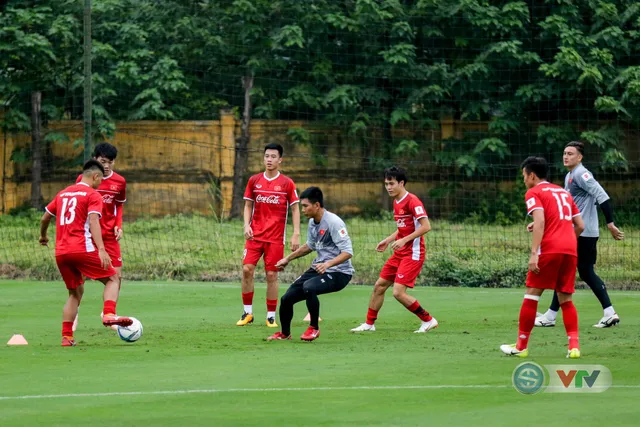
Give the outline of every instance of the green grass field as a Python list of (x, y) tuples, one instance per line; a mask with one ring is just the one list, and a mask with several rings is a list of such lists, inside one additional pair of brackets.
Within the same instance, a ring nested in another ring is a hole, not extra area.
[[(579, 291), (575, 299), (579, 311), (583, 357), (578, 363), (606, 365), (612, 372), (614, 386), (602, 394), (552, 394), (522, 395), (511, 387), (511, 372), (522, 361), (500, 355), (498, 345), (515, 341), (518, 312), (523, 290), (515, 289), (419, 288), (412, 292), (440, 321), (440, 327), (427, 334), (412, 334), (420, 322), (389, 296), (377, 322), (378, 332), (362, 335), (350, 334), (349, 329), (363, 322), (371, 287), (351, 286), (339, 293), (321, 297), (322, 335), (316, 342), (263, 342), (270, 332), (261, 322), (244, 328), (233, 326), (241, 311), (238, 284), (125, 282), (118, 312), (138, 317), (146, 327), (143, 338), (135, 344), (126, 344), (98, 322), (101, 305), (100, 284), (89, 282), (82, 307), (76, 348), (59, 348), (61, 309), (67, 295), (61, 282), (0, 281), (0, 338), (6, 341), (15, 333), (24, 334), (30, 345), (22, 347), (0, 346), (0, 425), (95, 426), (143, 425), (163, 426), (186, 425), (224, 426), (229, 425), (273, 426), (284, 425), (344, 426), (365, 425), (500, 426), (529, 425), (636, 426), (640, 393), (640, 368), (638, 358), (640, 315), (637, 310), (640, 293), (610, 292), (622, 322), (619, 327), (603, 330), (590, 327), (601, 317), (601, 310), (591, 292)], [(566, 335), (560, 321), (556, 328), (535, 329), (530, 343), (531, 359), (539, 364), (566, 363)], [(295, 306), (294, 339), (304, 331), (304, 303)], [(256, 315), (263, 318), (264, 288), (256, 289)], [(548, 294), (540, 304), (549, 304)]]

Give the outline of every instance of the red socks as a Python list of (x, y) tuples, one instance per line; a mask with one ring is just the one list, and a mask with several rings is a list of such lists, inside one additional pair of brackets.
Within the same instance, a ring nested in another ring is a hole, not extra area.
[(576, 309), (572, 301), (568, 301), (560, 305), (562, 312), (565, 328), (568, 338), (568, 345), (570, 350), (575, 348), (579, 349), (578, 317)]
[(525, 295), (522, 305), (519, 318), (519, 324), (518, 337), (516, 345), (516, 349), (523, 350), (527, 348), (530, 335), (534, 326), (538, 303), (540, 298), (539, 296), (529, 295)]
[(104, 316), (109, 314), (114, 315), (116, 314), (116, 301), (109, 300), (105, 300), (107, 301), (104, 301), (103, 312)]
[(73, 329), (72, 331), (73, 322), (64, 322), (63, 320), (62, 325), (62, 336), (65, 337), (73, 337)]
[(253, 298), (254, 296), (254, 292), (250, 292), (246, 293), (242, 293), (242, 297), (243, 305), (252, 305)]
[(417, 300), (412, 304), (406, 308), (420, 318), (420, 320), (426, 322), (431, 321), (432, 317), (427, 311), (422, 308)]
[(278, 300), (276, 299), (272, 300), (268, 299), (266, 300), (267, 310), (269, 312), (275, 312), (277, 307), (277, 304)]
[(379, 310), (374, 310), (370, 308), (369, 307), (367, 314), (366, 320), (366, 324), (371, 325), (373, 325), (377, 319), (378, 311)]

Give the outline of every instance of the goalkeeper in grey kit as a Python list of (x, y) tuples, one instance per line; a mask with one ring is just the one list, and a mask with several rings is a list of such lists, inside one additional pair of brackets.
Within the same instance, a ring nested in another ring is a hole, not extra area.
[[(603, 307), (603, 316), (598, 323), (592, 326), (599, 328), (608, 328), (619, 323), (620, 319), (611, 302), (605, 285), (601, 278), (596, 274), (594, 268), (597, 258), (597, 242), (599, 238), (599, 230), (597, 206), (602, 210), (610, 233), (615, 240), (620, 240), (624, 239), (624, 233), (617, 228), (614, 222), (613, 210), (609, 196), (588, 170), (582, 164), (584, 149), (584, 144), (580, 142), (569, 142), (565, 148), (563, 155), (563, 164), (570, 171), (566, 174), (564, 189), (569, 191), (577, 206), (585, 223), (585, 229), (578, 239), (578, 272), (580, 277), (592, 290)], [(552, 303), (547, 313), (537, 315), (535, 326), (544, 327), (555, 326), (555, 321), (559, 306), (558, 299), (555, 293)]]
[(284, 269), (290, 261), (304, 256), (316, 250), (317, 255), (309, 269), (294, 281), (282, 297), (279, 312), (281, 331), (267, 338), (267, 341), (291, 339), (290, 327), (293, 316), (293, 305), (305, 299), (310, 316), (310, 324), (307, 330), (302, 334), (301, 339), (307, 341), (312, 341), (319, 337), (319, 315), (320, 303), (317, 295), (337, 292), (345, 288), (353, 276), (354, 269), (350, 260), (353, 255), (352, 244), (345, 225), (341, 218), (325, 209), (322, 191), (317, 187), (308, 187), (300, 196), (300, 203), (303, 213), (309, 220), (307, 242), (296, 251), (279, 261), (276, 265), (279, 269)]

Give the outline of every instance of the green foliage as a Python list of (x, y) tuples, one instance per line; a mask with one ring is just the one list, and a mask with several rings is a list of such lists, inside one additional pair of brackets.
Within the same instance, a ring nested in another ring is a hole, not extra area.
[[(533, 4), (521, 1), (490, 2), (471, 0), (401, 2), (397, 0), (318, 0), (308, 4), (296, 0), (256, 1), (100, 0), (93, 5), (94, 133), (97, 140), (113, 136), (115, 120), (171, 120), (216, 118), (220, 108), (238, 108), (243, 102), (241, 78), (254, 75), (253, 115), (271, 119), (306, 119), (346, 130), (357, 142), (368, 141), (375, 156), (392, 162), (420, 152), (439, 153), (423, 130), (436, 126), (443, 117), (488, 122), (488, 131), (481, 135), (465, 135), (446, 143), (436, 162), (469, 177), (485, 175), (490, 162), (517, 163), (523, 154), (517, 148), (527, 141), (529, 152), (554, 153), (572, 136), (598, 147), (605, 169), (623, 171), (628, 167), (625, 149), (619, 142), (625, 127), (638, 124), (640, 116), (640, 68), (635, 60), (640, 54), (640, 6), (633, 0), (575, 2), (561, 1)], [(80, 118), (82, 90), (82, 4), (65, 0), (45, 0), (35, 7), (28, 1), (12, 1), (0, 15), (0, 92), (7, 107), (1, 127), (20, 131), (29, 130), (27, 94), (36, 88), (43, 92), (44, 119)], [(408, 130), (401, 136), (394, 130)]]

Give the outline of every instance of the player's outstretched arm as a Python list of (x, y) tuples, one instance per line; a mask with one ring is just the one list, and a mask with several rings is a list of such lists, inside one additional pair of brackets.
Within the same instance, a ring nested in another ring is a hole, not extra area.
[(99, 220), (100, 218), (99, 214), (95, 213), (89, 213), (89, 229), (94, 242), (98, 248), (98, 254), (102, 263), (102, 267), (106, 270), (112, 265), (111, 260), (108, 254), (105, 249), (104, 243), (102, 237), (101, 229)]
[(40, 226), (40, 236), (39, 243), (44, 246), (48, 246), (49, 238), (48, 240), (47, 234), (48, 228), (51, 221), (53, 217), (50, 213), (45, 211), (41, 219)]
[(600, 208), (604, 215), (607, 226), (612, 236), (616, 240), (623, 240), (624, 234), (615, 224), (614, 219), (613, 208), (610, 199), (608, 199), (603, 202), (599, 204)]
[(293, 234), (291, 238), (291, 250), (294, 252), (300, 248), (300, 212), (299, 203), (294, 203), (291, 207), (292, 214), (293, 228)]
[(296, 259), (307, 255), (313, 251), (306, 242), (297, 250), (287, 256), (276, 263), (276, 267), (281, 270), (285, 268), (291, 261)]
[(376, 251), (380, 252), (384, 252), (388, 246), (391, 242), (395, 241), (398, 232), (396, 229), (396, 231), (386, 238), (381, 241), (376, 247)]
[(414, 232), (403, 238), (395, 241), (390, 245), (394, 251), (399, 249), (406, 245), (409, 242), (429, 232), (431, 229), (430, 223), (427, 217), (423, 217), (418, 220), (420, 225)]

